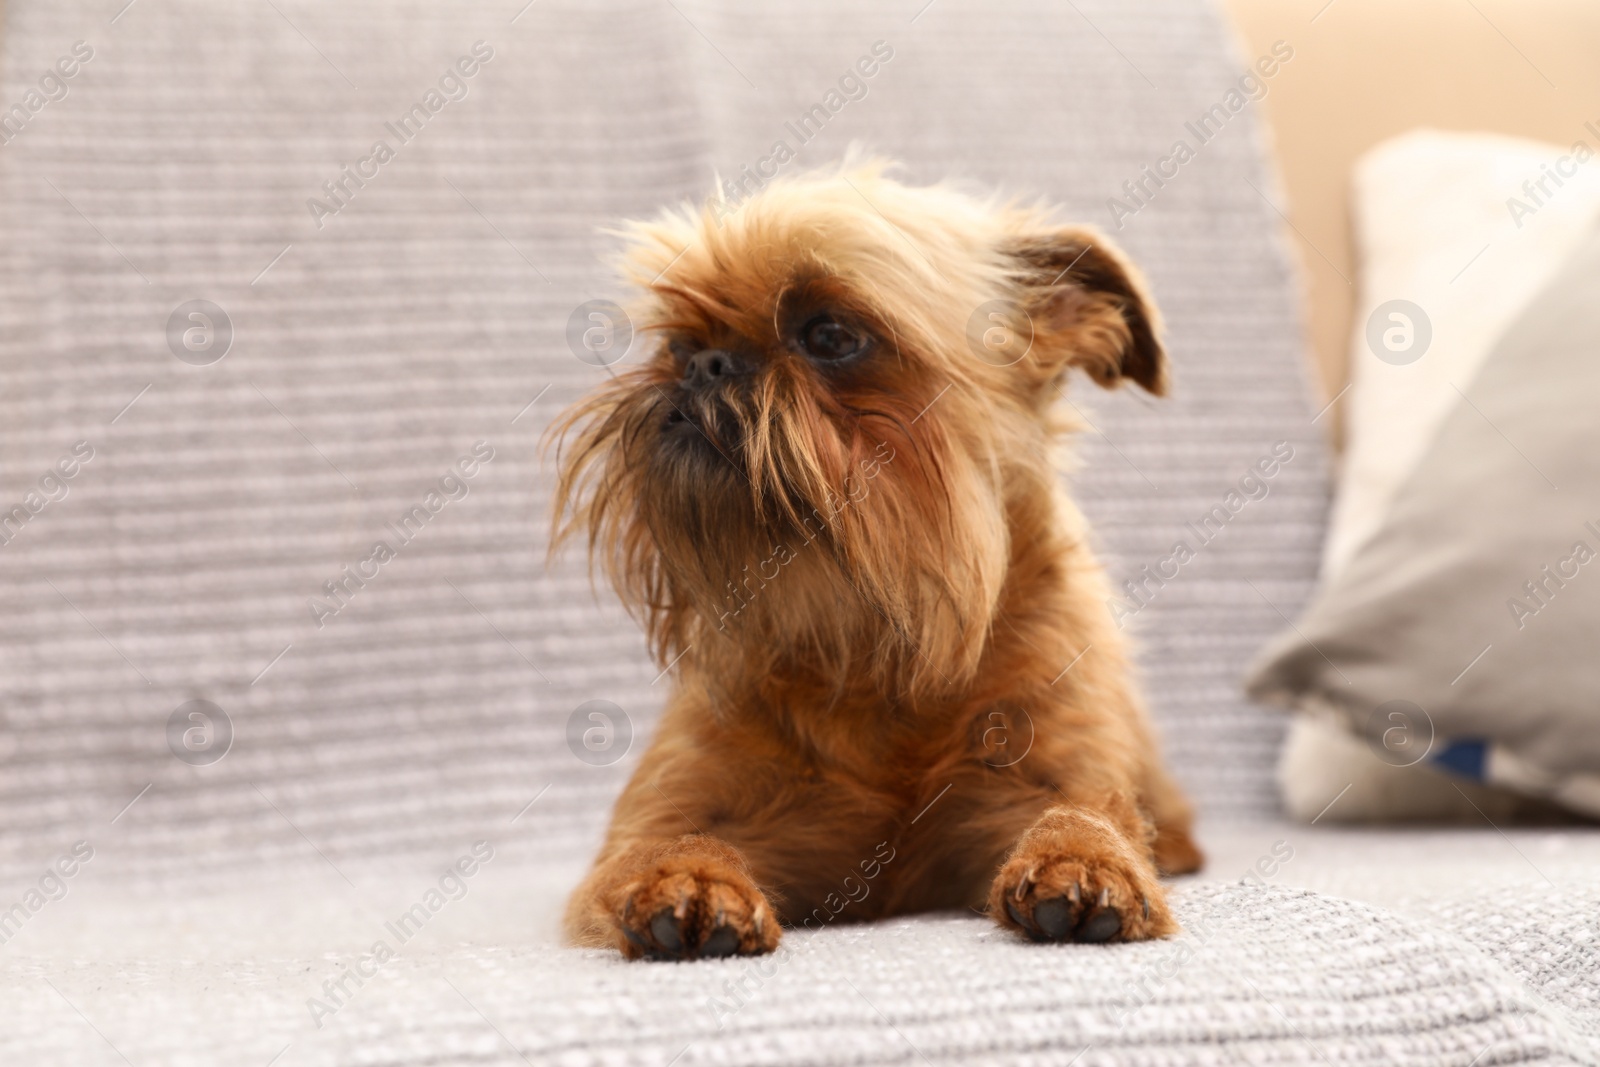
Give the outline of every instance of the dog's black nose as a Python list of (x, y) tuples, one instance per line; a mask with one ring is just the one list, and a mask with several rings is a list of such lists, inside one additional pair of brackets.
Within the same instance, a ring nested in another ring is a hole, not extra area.
[(707, 349), (694, 354), (686, 362), (680, 385), (690, 391), (697, 391), (713, 387), (744, 372), (746, 368), (742, 360), (731, 352), (721, 349)]

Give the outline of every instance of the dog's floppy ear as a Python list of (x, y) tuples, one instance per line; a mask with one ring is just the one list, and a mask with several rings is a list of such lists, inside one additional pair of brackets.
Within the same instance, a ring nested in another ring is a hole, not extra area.
[(1103, 387), (1114, 388), (1127, 378), (1154, 395), (1163, 395), (1167, 388), (1167, 359), (1160, 339), (1161, 319), (1140, 274), (1124, 254), (1102, 234), (1090, 228), (1065, 227), (1013, 237), (1005, 250), (1017, 263), (1019, 288), (1018, 305), (1032, 323), (1033, 343), (1029, 358), (1023, 361), (1045, 375), (1041, 385), (1055, 380), (1066, 368), (1077, 366)]

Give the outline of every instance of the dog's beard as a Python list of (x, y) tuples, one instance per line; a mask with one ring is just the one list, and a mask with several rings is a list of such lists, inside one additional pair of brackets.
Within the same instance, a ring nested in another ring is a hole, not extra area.
[(557, 495), (557, 540), (586, 527), (592, 559), (598, 557), (623, 600), (644, 623), (658, 662), (669, 662), (691, 647), (738, 665), (722, 680), (809, 675), (822, 687), (865, 673), (876, 687), (897, 694), (944, 684), (975, 669), (1005, 563), (1006, 535), (998, 487), (927, 418), (912, 431), (919, 414), (886, 397), (854, 408), (801, 382), (770, 372), (745, 391), (685, 392), (643, 370), (620, 376), (558, 423), (555, 433), (583, 426), (563, 464)]

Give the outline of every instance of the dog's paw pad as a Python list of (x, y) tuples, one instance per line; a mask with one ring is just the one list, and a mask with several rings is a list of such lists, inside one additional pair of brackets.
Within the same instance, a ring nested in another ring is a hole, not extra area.
[(1085, 918), (1073, 932), (1073, 940), (1088, 943), (1097, 943), (1111, 940), (1119, 933), (1122, 925), (1121, 917), (1116, 911), (1107, 909), (1094, 912)]
[[(1037, 903), (1033, 909), (1032, 924), (1050, 940), (1063, 940), (1072, 932), (1074, 918), (1072, 905), (1065, 898), (1053, 898)], [(1013, 911), (1014, 917), (1019, 913)]]
[(649, 927), (656, 944), (663, 950), (670, 953), (681, 952), (684, 946), (682, 920), (674, 915), (671, 908), (662, 908), (652, 919)]
[(718, 958), (736, 954), (739, 949), (739, 934), (733, 927), (724, 925), (716, 928), (701, 947), (701, 955), (708, 958)]

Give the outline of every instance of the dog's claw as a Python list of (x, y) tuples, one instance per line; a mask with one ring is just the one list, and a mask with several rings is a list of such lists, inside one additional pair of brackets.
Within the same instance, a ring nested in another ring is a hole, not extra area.
[(1104, 887), (1101, 891), (1098, 903), (1099, 906), (1103, 908), (1109, 904), (1110, 892), (1109, 887)]
[(1149, 918), (1150, 908), (1148, 896), (1143, 898), (1143, 919), (1148, 921)]
[(1081, 897), (1080, 887), (1076, 882), (1069, 888), (1068, 895), (1068, 899), (1075, 905), (1080, 903)]

